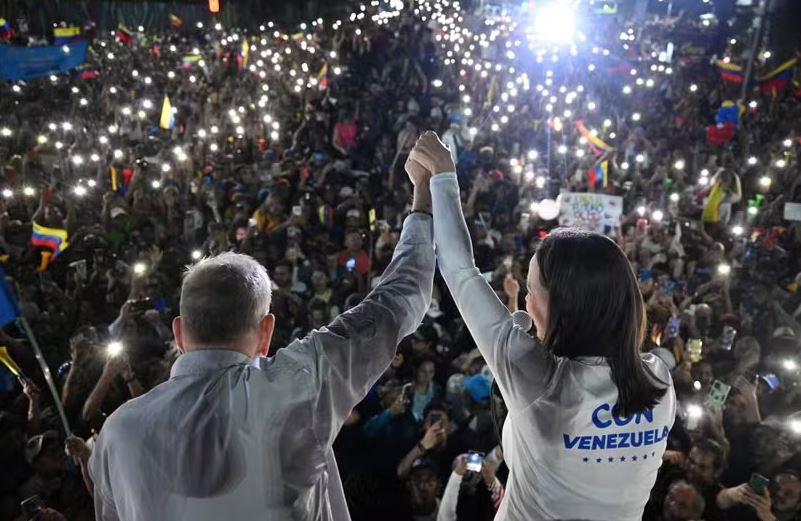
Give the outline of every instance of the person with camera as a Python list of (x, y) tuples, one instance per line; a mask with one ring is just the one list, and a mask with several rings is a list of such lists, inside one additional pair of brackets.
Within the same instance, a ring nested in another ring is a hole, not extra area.
[[(605, 236), (573, 229), (554, 230), (543, 240), (528, 266), (526, 309), (534, 326), (534, 335), (520, 326), (476, 267), (469, 233), (462, 212), (459, 187), (451, 154), (433, 131), (424, 133), (409, 156), (432, 174), (431, 186), (438, 265), (461, 314), (497, 382), (509, 412), (503, 428), (503, 450), (510, 472), (498, 520), (558, 519), (640, 520), (656, 477), (676, 411), (676, 401), (669, 370), (657, 357), (640, 353), (646, 331), (645, 305), (631, 266), (620, 248)], [(621, 489), (618, 478), (623, 472), (629, 477), (627, 485)]]
[(433, 282), (434, 259), (428, 171), (410, 162), (406, 168), (414, 188), (413, 211), (407, 218), (393, 259), (376, 288), (360, 303), (334, 320), (330, 325), (292, 343), (271, 358), (266, 358), (276, 320), (270, 313), (271, 282), (263, 266), (250, 257), (230, 252), (199, 262), (186, 272), (181, 290), (180, 315), (173, 321), (174, 338), (182, 354), (172, 367), (170, 379), (144, 395), (121, 406), (107, 419), (88, 460), (98, 520), (217, 520), (226, 518), (286, 520), (293, 519), (342, 520), (349, 518), (331, 444), (344, 422), (391, 362), (399, 341), (417, 328), (429, 307)]
[[(447, 484), (438, 510), (437, 521), (490, 521), (494, 518), (504, 494), (504, 487), (496, 475), (497, 465), (475, 453), (460, 455), (454, 463), (454, 467)], [(468, 462), (473, 458), (476, 462)]]

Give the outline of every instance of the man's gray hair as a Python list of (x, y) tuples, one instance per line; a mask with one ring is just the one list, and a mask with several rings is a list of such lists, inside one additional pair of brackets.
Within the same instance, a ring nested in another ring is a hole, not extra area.
[(210, 345), (228, 343), (236, 340), (256, 329), (263, 318), (269, 311), (271, 300), (271, 282), (265, 268), (250, 256), (227, 252), (217, 256), (205, 259), (190, 267), (184, 275), (181, 293), (180, 306), (183, 328), (192, 340), (202, 345)]

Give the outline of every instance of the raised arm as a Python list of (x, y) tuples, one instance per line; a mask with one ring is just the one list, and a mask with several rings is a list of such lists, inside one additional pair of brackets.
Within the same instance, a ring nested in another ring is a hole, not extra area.
[(454, 172), (450, 154), (434, 133), (426, 133), (412, 153), (412, 159), (418, 160), (433, 172), (431, 187), (435, 234), (434, 238), (439, 269), (476, 344), (495, 377), (506, 400), (513, 405), (525, 406), (543, 390), (555, 366), (553, 358), (519, 327), (514, 326), (513, 316), (475, 266), (470, 238), (462, 211), (457, 178)]
[(309, 336), (288, 348), (303, 357), (311, 357), (315, 366), (313, 373), (319, 392), (314, 411), (314, 429), (321, 443), (331, 443), (351, 410), (366, 394), (389, 365), (401, 340), (417, 329), (430, 305), (433, 285), (434, 261), (432, 219), (428, 213), (430, 206), (428, 175), (421, 174), (417, 179), (410, 173), (415, 185), (414, 213), (407, 217), (391, 263), (386, 269), (379, 284), (361, 304), (336, 318), (328, 327), (312, 332)]

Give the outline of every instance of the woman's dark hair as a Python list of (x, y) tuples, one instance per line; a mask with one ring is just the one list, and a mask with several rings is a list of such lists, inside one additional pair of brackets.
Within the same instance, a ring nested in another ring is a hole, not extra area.
[(622, 417), (642, 412), (654, 406), (665, 393), (668, 386), (658, 387), (644, 367), (640, 354), (646, 331), (645, 305), (632, 269), (622, 250), (610, 239), (600, 234), (568, 228), (553, 230), (542, 242), (536, 254), (542, 286), (548, 290), (548, 324), (543, 336), (545, 345), (554, 355), (570, 358), (585, 356), (605, 357), (610, 367), (612, 379), (618, 390), (618, 414)]

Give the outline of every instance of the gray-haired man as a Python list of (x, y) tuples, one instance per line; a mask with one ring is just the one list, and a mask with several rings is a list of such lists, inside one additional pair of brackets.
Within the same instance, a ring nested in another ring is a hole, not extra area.
[(180, 315), (173, 324), (176, 341), (183, 355), (176, 361), (169, 380), (143, 396), (126, 403), (109, 417), (98, 439), (89, 463), (98, 520), (154, 521), (193, 520), (347, 520), (348, 514), (331, 445), (346, 417), (390, 364), (399, 341), (417, 328), (430, 304), (434, 267), (433, 234), (427, 173), (413, 165), (406, 166), (415, 188), (414, 213), (406, 219), (399, 243), (379, 285), (361, 304), (336, 319), (330, 326), (313, 332), (269, 358), (262, 358), (268, 351), (275, 318), (269, 314), (270, 281), (263, 267), (247, 256), (227, 253), (200, 263), (187, 272), (182, 289)]

